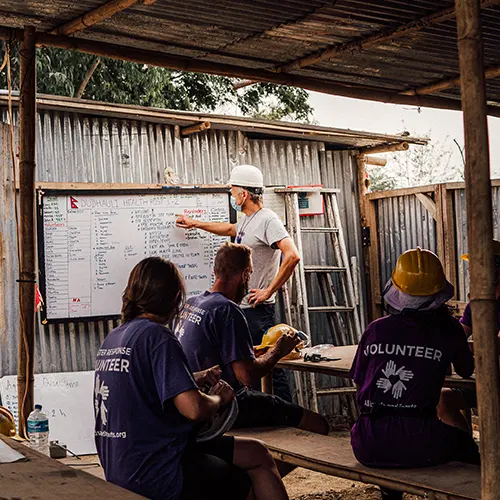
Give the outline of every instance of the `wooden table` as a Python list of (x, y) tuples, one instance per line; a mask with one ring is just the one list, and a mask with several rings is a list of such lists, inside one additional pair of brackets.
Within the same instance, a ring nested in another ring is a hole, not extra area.
[(94, 500), (98, 499), (123, 500), (132, 500), (145, 498), (107, 482), (83, 471), (66, 466), (53, 459), (34, 451), (22, 444), (0, 435), (1, 439), (12, 448), (25, 456), (29, 460), (12, 463), (0, 463), (0, 498), (49, 500), (60, 499), (83, 499)]
[[(357, 349), (357, 345), (349, 345), (347, 346), (339, 346), (326, 350), (324, 354), (326, 357), (337, 358), (342, 358), (337, 361), (324, 361), (315, 363), (311, 362), (306, 362), (302, 359), (292, 360), (282, 360), (275, 367), (298, 371), (322, 374), (344, 378), (350, 378), (349, 374)], [(475, 389), (475, 378), (464, 379), (455, 374), (446, 377), (445, 386), (471, 389)], [(263, 386), (269, 385), (270, 375), (267, 375), (265, 381), (263, 381)]]

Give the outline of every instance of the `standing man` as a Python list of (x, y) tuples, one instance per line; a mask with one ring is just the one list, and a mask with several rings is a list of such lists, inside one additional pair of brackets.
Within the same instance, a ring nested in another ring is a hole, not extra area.
[[(262, 172), (254, 165), (239, 165), (232, 170), (229, 182), (231, 186), (231, 204), (235, 210), (244, 214), (237, 224), (204, 222), (180, 215), (175, 224), (183, 229), (198, 228), (222, 236), (234, 237), (236, 243), (247, 245), (251, 248), (254, 268), (250, 280), (250, 290), (243, 300), (241, 306), (249, 325), (254, 345), (260, 345), (264, 333), (275, 324), (275, 300), (277, 291), (288, 281), (301, 258), (295, 245), (278, 216), (272, 211), (263, 207), (263, 195), (264, 185)], [(273, 376), (274, 392), (283, 399), (291, 401), (291, 396), (285, 372), (280, 369), (276, 369)]]

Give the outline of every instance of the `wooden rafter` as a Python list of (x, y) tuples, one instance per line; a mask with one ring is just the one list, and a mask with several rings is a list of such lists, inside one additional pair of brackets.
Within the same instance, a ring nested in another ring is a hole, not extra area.
[[(407, 95), (425, 95), (434, 93), (449, 89), (460, 85), (460, 78), (458, 75), (457, 77), (446, 79), (427, 85), (418, 88), (405, 91), (400, 94)], [(485, 79), (490, 79), (500, 77), (500, 66), (495, 66), (497, 67), (492, 67), (485, 70), (484, 75)]]
[[(103, 21), (141, 1), (139, 0), (111, 0), (106, 3), (76, 18), (65, 23), (52, 31), (51, 34), (64, 35), (69, 35), (87, 28), (93, 25)], [(150, 5), (152, 4), (157, 0), (143, 0), (144, 5)]]
[[(451, 19), (455, 17), (455, 7), (453, 6), (447, 8), (402, 25), (375, 33), (367, 37), (361, 37), (348, 42), (333, 45), (319, 52), (302, 57), (283, 65), (273, 68), (275, 72), (286, 73), (316, 64), (320, 62), (332, 59), (346, 53), (357, 52), (371, 48), (392, 40), (410, 35), (427, 27), (438, 24)], [(481, 8), (484, 9), (500, 3), (500, 0), (481, 0)], [(234, 85), (236, 89), (245, 87), (256, 82), (252, 80), (244, 80)]]
[[(104, 57), (109, 57), (126, 61), (157, 66), (181, 71), (196, 72), (240, 78), (247, 78), (282, 85), (293, 86), (333, 95), (397, 104), (455, 110), (461, 110), (461, 104), (459, 100), (445, 97), (401, 95), (396, 92), (362, 86), (345, 85), (344, 83), (289, 74), (277, 73), (268, 70), (193, 59), (188, 57), (168, 55), (164, 53), (79, 38), (39, 33), (37, 37), (37, 46), (49, 46), (88, 53)], [(0, 39), (9, 40), (22, 40), (22, 31), (5, 27), (0, 27)], [(493, 116), (500, 116), (500, 105), (490, 105), (487, 112)]]

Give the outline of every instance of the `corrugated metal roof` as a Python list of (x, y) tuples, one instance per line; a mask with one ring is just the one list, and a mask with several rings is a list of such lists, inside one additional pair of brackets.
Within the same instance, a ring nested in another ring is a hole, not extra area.
[[(183, 127), (202, 122), (209, 121), (213, 130), (238, 130), (258, 134), (263, 138), (267, 137), (276, 137), (320, 141), (330, 144), (336, 149), (353, 149), (405, 142), (413, 144), (426, 144), (428, 139), (401, 135), (390, 135), (327, 127), (291, 122), (273, 121), (232, 116), (168, 110), (127, 105), (122, 105), (56, 96), (47, 96), (39, 95), (38, 100), (38, 108), (66, 112), (72, 112), (92, 116), (103, 116), (138, 120), (148, 122), (176, 125)], [(7, 106), (8, 98), (6, 94), (0, 92), (0, 107)]]
[[(271, 69), (336, 45), (391, 30), (453, 6), (451, 0), (339, 0), (335, 1), (313, 0), (255, 0), (251, 2), (243, 0), (192, 0), (188, 4), (182, 0), (158, 0), (152, 5), (146, 6), (141, 2), (74, 35), (78, 37), (130, 47), (152, 50), (167, 55), (174, 55), (242, 68)], [(342, 83), (397, 93), (456, 76), (459, 72), (455, 19), (449, 19), (434, 25), (423, 23), (419, 29), (364, 50), (348, 50), (333, 58), (291, 72), (291, 74), (317, 78), (323, 82)], [(0, 0), (0, 25), (19, 28), (31, 23), (41, 31), (47, 32), (103, 4), (104, 0), (82, 0), (78, 2), (63, 0)], [(486, 66), (500, 65), (500, 2), (489, 0), (482, 13)], [(493, 83), (487, 86), (489, 101), (500, 102), (500, 84)], [(460, 89), (453, 88), (434, 95), (456, 99)]]

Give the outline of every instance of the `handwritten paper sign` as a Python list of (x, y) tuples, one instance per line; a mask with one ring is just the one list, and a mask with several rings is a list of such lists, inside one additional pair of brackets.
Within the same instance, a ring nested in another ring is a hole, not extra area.
[[(35, 374), (34, 397), (35, 404), (42, 404), (42, 411), (49, 417), (49, 439), (59, 441), (67, 445), (68, 449), (77, 454), (92, 454), (96, 453), (94, 441), (94, 421), (93, 398), (94, 371), (86, 372)], [(0, 379), (0, 395), (3, 403), (13, 414), (17, 424), (18, 414), (17, 376), (7, 376)]]

